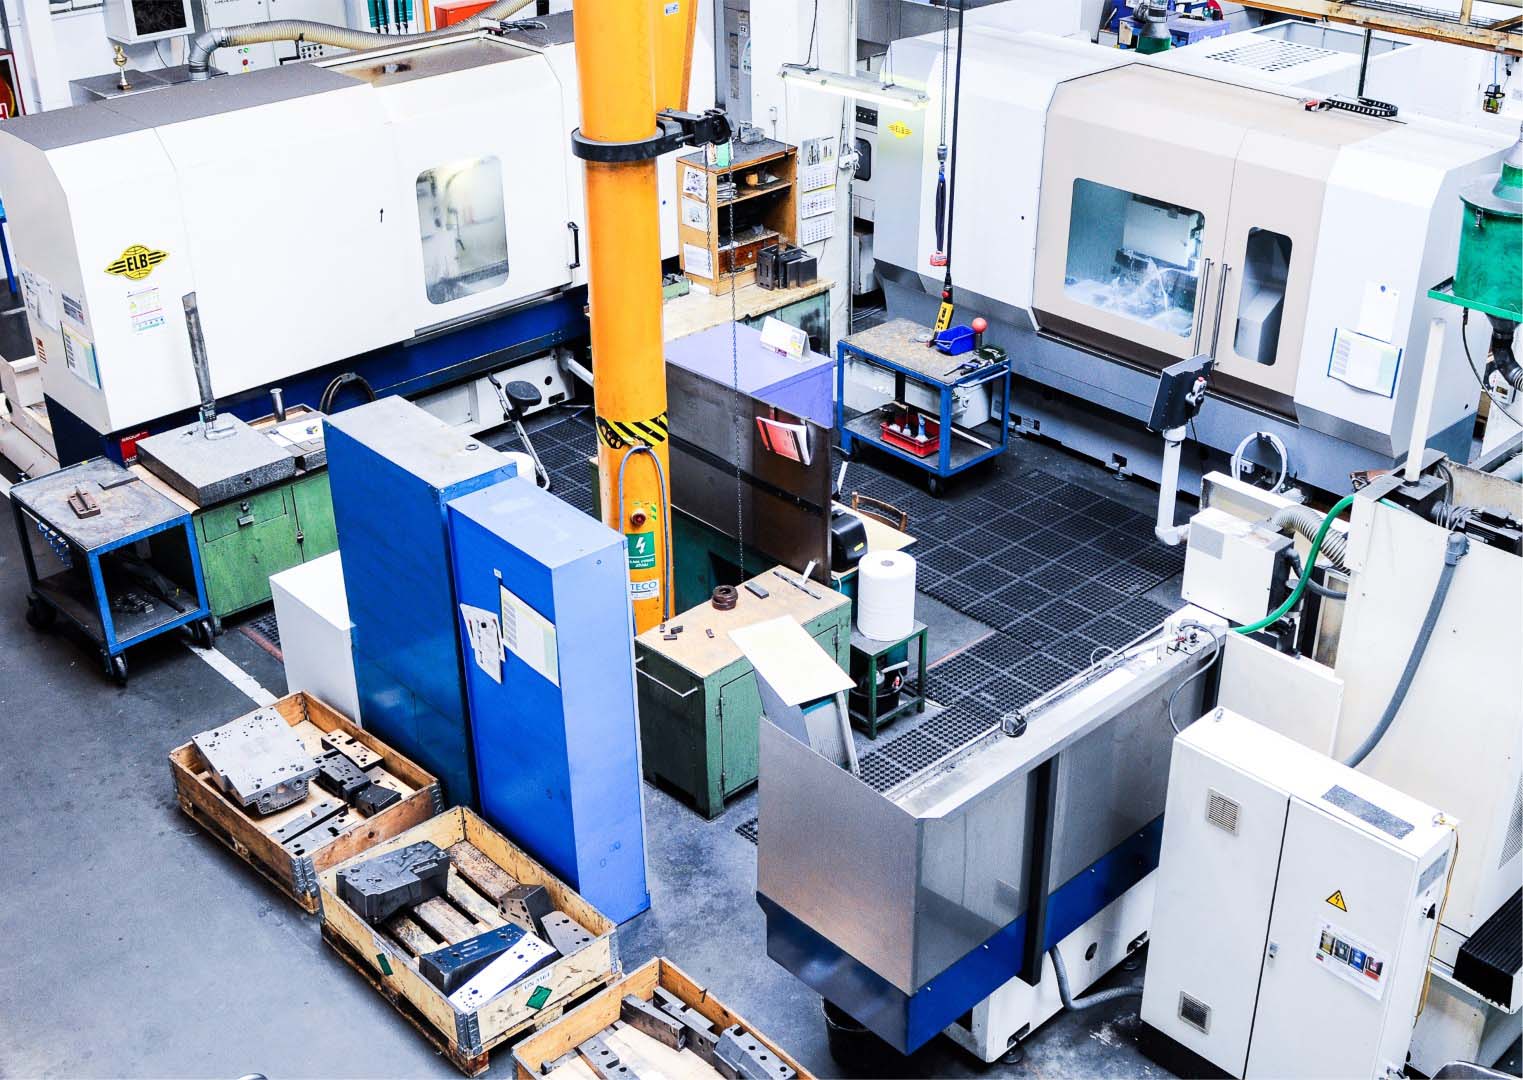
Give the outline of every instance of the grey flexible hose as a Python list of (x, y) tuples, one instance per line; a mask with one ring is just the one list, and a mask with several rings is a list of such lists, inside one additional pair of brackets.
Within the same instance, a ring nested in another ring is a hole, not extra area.
[[(1313, 578), (1307, 578), (1306, 586), (1307, 590), (1324, 599), (1339, 601), (1347, 599), (1347, 592), (1335, 590)], [(1303, 573), (1303, 563), (1298, 553), (1292, 553), (1291, 560), (1295, 578), (1299, 579)]]
[[(1288, 526), (1308, 540), (1313, 539), (1323, 520), (1323, 515), (1308, 507), (1300, 505), (1289, 505), (1276, 511), (1271, 518), (1271, 524), (1277, 531), (1282, 531)], [(1325, 556), (1341, 570), (1347, 570), (1345, 559), (1348, 541), (1347, 534), (1329, 529), (1318, 554)]]
[(386, 45), (411, 44), (446, 35), (457, 35), (489, 22), (503, 20), (527, 5), (531, 0), (499, 0), (471, 20), (420, 34), (396, 35), (351, 29), (347, 27), (307, 20), (277, 20), (209, 29), (195, 38), (187, 54), (187, 65), (191, 82), (210, 79), (211, 56), (218, 48), (285, 41), (308, 41), (343, 49), (360, 50)]
[(1073, 998), (1068, 980), (1066, 968), (1056, 945), (1048, 952), (1053, 962), (1060, 996), (1063, 1006), (1070, 1010), (1085, 1010), (1112, 1001), (1128, 997), (1141, 996), (1143, 992), (1143, 986), (1125, 986), (1091, 993), (1080, 999)]
[(1469, 542), (1463, 533), (1451, 532), (1448, 537), (1443, 566), (1423, 622), (1398, 682), (1386, 707), (1377, 724), (1364, 741), (1343, 763), (1349, 767), (1356, 767), (1374, 750), (1391, 726), (1403, 703), (1428, 646), (1449, 590), (1459, 562), (1468, 551)]

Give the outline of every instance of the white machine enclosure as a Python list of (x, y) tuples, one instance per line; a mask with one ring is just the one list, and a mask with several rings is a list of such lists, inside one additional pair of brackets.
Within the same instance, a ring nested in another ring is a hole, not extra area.
[(270, 576), (270, 585), (281, 645), (288, 693), (309, 692), (359, 725), (361, 720), (353, 651), (353, 624), (349, 617), (340, 555), (337, 551)]
[(1290, 543), (1287, 537), (1209, 507), (1191, 518), (1182, 585), (1183, 599), (1242, 625), (1262, 619), (1268, 612), (1278, 569), (1285, 568), (1284, 554)]
[[(1390, 458), (1405, 447), (1414, 412), (1420, 355), (1430, 317), (1443, 314), (1426, 290), (1452, 272), (1458, 229), (1457, 191), (1462, 182), (1496, 167), (1505, 137), (1420, 117), (1390, 121), (1339, 112), (1306, 112), (1297, 89), (1246, 85), (1171, 69), (1173, 51), (1152, 58), (1039, 34), (979, 28), (966, 32), (954, 245), (957, 291), (965, 304), (1020, 332), (1040, 330), (1050, 339), (1142, 372), (1206, 351), (1219, 357), (1216, 392), (1338, 441)], [(1188, 264), (1195, 295), (1182, 306), (1183, 325), (1167, 332), (1066, 298), (1071, 231), (1105, 231), (1116, 214), (1075, 215), (1073, 189), (1079, 179), (1138, 195), (1132, 203), (1199, 211), (1201, 236)], [(924, 111), (880, 109), (874, 258), (893, 299), (894, 287), (935, 295), (942, 273), (932, 265), (941, 43), (936, 35), (894, 42), (890, 60), (897, 82), (924, 88), (931, 100)], [(1023, 375), (1097, 405), (1137, 415), (1139, 406), (1062, 361), (1072, 352), (1045, 346), (1019, 352)], [(1475, 393), (1457, 332), (1448, 336), (1430, 432), (1444, 432), (1473, 414)], [(1330, 365), (1338, 341), (1382, 358), (1377, 380)], [(1288, 267), (1266, 265), (1266, 239), (1289, 251)], [(1485, 349), (1484, 329), (1471, 327), (1471, 352)], [(907, 133), (898, 139), (880, 134), (897, 121)], [(1212, 438), (1212, 417), (1201, 417), (1202, 438)]]
[[(16, 119), (0, 129), (0, 190), (7, 192), (14, 254), (25, 287), (31, 335), (47, 395), (101, 433), (124, 430), (193, 406), (198, 402), (181, 302), (184, 293), (197, 292), (216, 396), (220, 398), (470, 321), (586, 281), (587, 242), (580, 162), (571, 157), (569, 136), (579, 114), (573, 43), (564, 38), (537, 45), (525, 33), (507, 38), (476, 31), (423, 46), (401, 46), (149, 92)], [(674, 176), (665, 158), (657, 165), (661, 181), (663, 251), (675, 254)], [(152, 261), (128, 274), (123, 262), (152, 256)], [(449, 265), (449, 253), (464, 251), (465, 265)]]
[(1421, 996), (1454, 846), (1454, 824), (1436, 810), (1238, 715), (1219, 708), (1189, 727), (1175, 740), (1142, 1010), (1143, 1022), (1235, 1077), (1400, 1077)]
[[(1453, 965), (1464, 942), (1517, 890), (1523, 878), (1523, 675), (1515, 659), (1523, 653), (1523, 619), (1515, 599), (1523, 593), (1523, 558), (1474, 542), (1458, 564), (1450, 591), (1400, 713), (1360, 771), (1457, 816), (1459, 841), (1451, 883), (1430, 965), (1433, 977), (1411, 1046), (1413, 1068), (1430, 1075), (1451, 1059), (1492, 1063), (1523, 1030), (1523, 993), (1504, 1003), (1488, 1001), (1454, 978)], [(1404, 658), (1422, 622), (1443, 562), (1448, 533), (1420, 516), (1371, 498), (1358, 498), (1347, 529), (1347, 602), (1323, 606), (1314, 653), (1321, 679), (1289, 668), (1294, 662), (1266, 648), (1228, 650), (1222, 669), (1219, 703), (1251, 701), (1255, 687), (1274, 686), (1272, 706), (1252, 709), (1256, 721), (1321, 753), (1342, 759), (1363, 741), (1386, 707)], [(1203, 505), (1247, 522), (1262, 521), (1289, 500), (1212, 473), (1202, 485)], [(1523, 487), (1451, 462), (1458, 504), (1495, 506), (1523, 519)]]

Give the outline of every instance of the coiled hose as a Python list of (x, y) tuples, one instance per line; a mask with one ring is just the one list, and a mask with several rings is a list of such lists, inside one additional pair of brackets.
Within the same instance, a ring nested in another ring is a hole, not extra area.
[(1048, 953), (1052, 959), (1061, 1001), (1065, 1008), (1071, 1010), (1083, 1010), (1127, 997), (1142, 996), (1143, 986), (1124, 986), (1091, 993), (1077, 1000), (1072, 996), (1065, 966), (1058, 948), (1054, 946)]
[[(1316, 535), (1324, 520), (1314, 509), (1301, 505), (1289, 505), (1275, 512), (1271, 518), (1271, 525), (1280, 532), (1289, 527), (1309, 541)], [(1345, 559), (1348, 541), (1347, 534), (1334, 532), (1325, 537), (1320, 553), (1331, 561), (1341, 570), (1347, 570)], [(1315, 560), (1309, 560), (1307, 565), (1313, 565)]]
[(203, 32), (194, 39), (186, 57), (190, 81), (204, 81), (210, 78), (211, 56), (219, 48), (285, 41), (308, 41), (343, 49), (360, 50), (386, 45), (411, 44), (446, 35), (456, 35), (486, 23), (503, 20), (529, 4), (530, 0), (500, 0), (466, 22), (420, 34), (396, 35), (351, 29), (347, 27), (307, 20), (280, 20), (215, 28)]

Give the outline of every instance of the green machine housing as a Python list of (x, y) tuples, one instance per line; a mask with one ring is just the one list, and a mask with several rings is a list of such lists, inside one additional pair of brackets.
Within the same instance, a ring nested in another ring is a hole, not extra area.
[[(850, 659), (850, 598), (813, 580), (804, 583), (813, 597), (770, 570), (750, 580), (766, 594), (760, 598), (744, 585), (738, 588), (736, 607), (722, 611), (705, 602), (638, 636), (635, 648), (644, 777), (680, 794), (708, 819), (722, 813), (726, 799), (755, 783), (758, 767), (758, 726), (763, 708), (753, 668), (728, 636), (731, 630), (784, 616), (795, 619), (845, 671)], [(789, 578), (797, 581), (797, 572), (777, 567)]]
[(1473, 180), (1459, 192), (1464, 207), (1455, 277), (1430, 291), (1431, 297), (1516, 324), (1523, 321), (1523, 133), (1504, 157), (1500, 172)]

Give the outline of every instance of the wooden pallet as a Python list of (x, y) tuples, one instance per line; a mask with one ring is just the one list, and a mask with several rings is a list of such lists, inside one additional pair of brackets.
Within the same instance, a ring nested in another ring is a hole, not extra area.
[[(469, 810), (456, 807), (344, 863), (319, 873), (324, 940), (465, 1074), (473, 1077), (486, 1070), (491, 1052), (540, 1029), (608, 985), (618, 974), (613, 923)], [(517, 884), (543, 884), (554, 905), (595, 935), (592, 944), (559, 959), (474, 1010), (461, 1010), (420, 974), (417, 956), (504, 925), (498, 900)], [(426, 839), (448, 852), (451, 860), (446, 895), (419, 904), (377, 926), (370, 925), (337, 896), (337, 874), (343, 867)]]
[[(700, 986), (668, 960), (658, 957), (629, 973), (579, 1007), (567, 1012), (564, 1018), (523, 1039), (514, 1048), (513, 1056), (518, 1080), (540, 1080), (542, 1066), (570, 1052), (620, 1019), (622, 999), (630, 994), (650, 1002), (658, 986), (665, 989), (713, 1023), (716, 1034), (737, 1023), (771, 1051), (779, 1061), (793, 1069), (801, 1080), (812, 1080), (812, 1076), (785, 1051)], [(648, 1062), (649, 1072), (636, 1068), (637, 1073), (655, 1072), (673, 1078), (697, 1078), (718, 1075), (711, 1067), (687, 1050), (679, 1055), (657, 1046), (648, 1049), (660, 1059)], [(646, 1044), (631, 1039), (640, 1048)]]
[(193, 744), (187, 743), (170, 751), (169, 762), (179, 804), (185, 814), (310, 914), (319, 911), (318, 873), (349, 859), (437, 814), (441, 806), (440, 789), (434, 777), (315, 697), (301, 692), (280, 699), (273, 706), (315, 755), (322, 752), (321, 739), (325, 736), (354, 745), (357, 756), (373, 755), (376, 761), (370, 771), (374, 781), (399, 792), (403, 799), (368, 819), (351, 810), (349, 826), (340, 835), (301, 855), (292, 855), (269, 835), (330, 795), (313, 785), (305, 801), (261, 818), (245, 812), (214, 784)]

